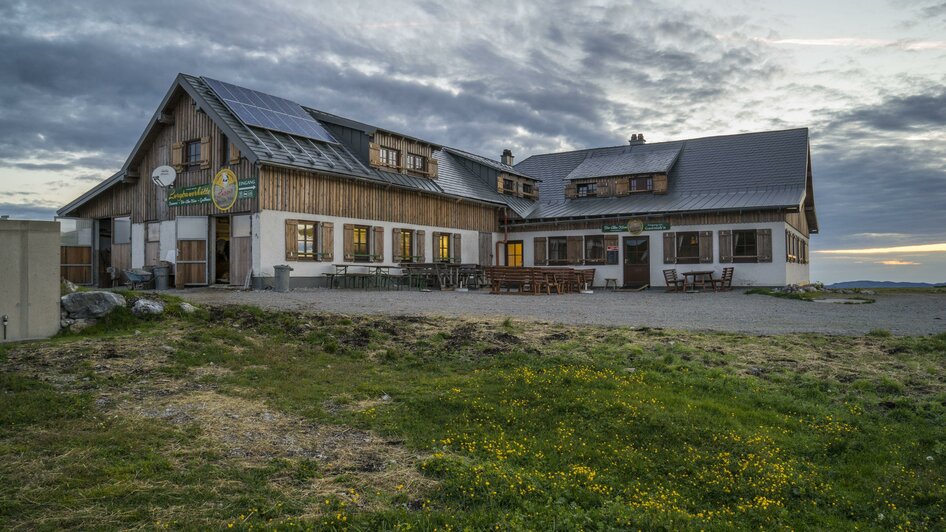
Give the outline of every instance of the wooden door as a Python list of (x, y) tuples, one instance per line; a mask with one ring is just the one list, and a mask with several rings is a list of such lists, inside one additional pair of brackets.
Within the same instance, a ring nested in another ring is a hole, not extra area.
[(251, 215), (240, 215), (231, 217), (230, 231), (231, 229), (230, 242), (230, 285), (243, 286), (247, 276), (251, 269), (252, 254), (251, 253)]
[(131, 269), (131, 221), (129, 217), (112, 218), (111, 267), (114, 269), (117, 283), (125, 283), (127, 280), (123, 272), (127, 270)]
[(176, 217), (177, 249), (175, 271), (175, 286), (180, 289), (189, 286), (203, 286), (208, 284), (208, 253), (209, 219), (205, 217)]
[(79, 285), (91, 285), (93, 281), (93, 223), (92, 219), (64, 218), (58, 220), (60, 224), (60, 274), (62, 278)]
[(633, 237), (624, 237), (624, 276), (623, 285), (626, 287), (640, 287), (650, 284), (650, 269), (649, 236), (635, 236)]

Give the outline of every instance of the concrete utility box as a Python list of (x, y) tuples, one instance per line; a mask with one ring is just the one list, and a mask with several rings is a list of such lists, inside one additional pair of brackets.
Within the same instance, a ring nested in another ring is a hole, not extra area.
[(51, 337), (58, 332), (60, 324), (60, 247), (59, 222), (8, 220), (0, 220), (0, 341), (11, 341)]

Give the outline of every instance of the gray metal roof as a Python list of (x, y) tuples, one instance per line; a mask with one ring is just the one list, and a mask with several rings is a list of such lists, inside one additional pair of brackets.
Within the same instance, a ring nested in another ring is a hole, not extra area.
[(667, 173), (676, 161), (683, 143), (662, 143), (658, 145), (628, 145), (620, 153), (613, 153), (605, 152), (596, 154), (592, 152), (576, 167), (569, 174), (566, 179), (570, 180), (603, 177), (658, 173)]
[(541, 179), (522, 170), (504, 163), (475, 154), (454, 148), (448, 147), (444, 147), (445, 150), (459, 156), (468, 158), (481, 164), (499, 171), (534, 180), (541, 181)]
[(627, 151), (628, 146), (620, 146), (532, 156), (516, 165), (518, 169), (544, 178), (539, 185), (540, 203), (527, 215), (528, 219), (619, 215), (766, 208), (798, 207), (805, 196), (808, 158), (808, 129), (799, 129), (709, 137), (645, 145), (657, 152), (678, 149), (679, 153), (668, 175), (668, 192), (662, 195), (645, 193), (616, 198), (586, 198), (564, 199), (564, 186), (571, 173), (588, 159), (620, 156)]
[(458, 161), (455, 155), (444, 150), (434, 152), (434, 156), (437, 160), (439, 174), (436, 181), (445, 193), (452, 195), (487, 199), (494, 202), (508, 205), (517, 215), (523, 216), (535, 207), (535, 201), (501, 194), (495, 188), (476, 176), (465, 166)]

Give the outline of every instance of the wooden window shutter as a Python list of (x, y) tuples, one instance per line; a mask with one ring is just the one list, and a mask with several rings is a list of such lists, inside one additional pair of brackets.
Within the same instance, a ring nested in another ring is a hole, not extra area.
[(229, 164), (234, 165), (239, 163), (241, 159), (241, 154), (238, 148), (234, 143), (230, 143), (229, 154)]
[(415, 233), (415, 253), (419, 258), (421, 262), (428, 262), (426, 251), (425, 230), (416, 230)]
[(376, 143), (372, 142), (369, 145), (369, 161), (370, 165), (375, 166), (380, 166), (381, 163), (380, 158), (380, 145)]
[(454, 233), (451, 240), (451, 261), (455, 263), (462, 263), (462, 255), (461, 234), (457, 233)]
[(653, 177), (653, 192), (656, 194), (666, 194), (668, 190), (668, 178), (666, 174), (658, 174)]
[(580, 264), (582, 261), (583, 236), (568, 236), (566, 241), (567, 245), (566, 249), (567, 253), (567, 262), (570, 264)]
[(597, 188), (596, 195), (599, 197), (611, 197), (611, 181), (608, 179), (601, 179), (597, 181)]
[(629, 194), (629, 180), (626, 178), (622, 178), (615, 181), (615, 196), (624, 196)]
[(534, 237), (534, 265), (538, 266), (543, 265), (547, 265), (547, 237)]
[(732, 231), (728, 230), (721, 230), (718, 232), (719, 236), (719, 263), (733, 263), (732, 252)]
[(427, 172), (429, 177), (435, 179), (439, 176), (439, 165), (438, 160), (430, 156), (427, 160)]
[(577, 185), (573, 182), (568, 182), (565, 187), (565, 194), (566, 198), (577, 198)]
[(353, 231), (354, 227), (353, 224), (343, 224), (343, 245), (344, 261), (349, 262), (354, 261), (353, 244)]
[(713, 231), (701, 231), (699, 234), (699, 243), (700, 263), (713, 263)]
[(772, 246), (771, 229), (757, 229), (757, 244), (758, 262), (772, 262)]
[(403, 258), (402, 253), (402, 229), (398, 228), (392, 228), (392, 260), (394, 263), (398, 263), (402, 262)]
[(503, 174), (499, 174), (497, 177), (497, 191), (501, 193), (503, 193), (504, 189), (504, 179)]
[(380, 226), (376, 226), (372, 228), (373, 234), (372, 262), (384, 262), (384, 228)]
[(320, 251), (321, 260), (331, 262), (334, 260), (334, 224), (331, 222), (323, 222), (321, 225), (321, 247)]
[(285, 260), (290, 261), (298, 260), (298, 247), (297, 243), (298, 225), (296, 220), (286, 220), (285, 225)]
[(172, 145), (171, 156), (172, 164), (177, 172), (183, 172), (183, 143), (176, 143)]
[(208, 135), (200, 138), (200, 169), (209, 169), (211, 166), (211, 139)]
[(676, 237), (674, 232), (665, 232), (663, 235), (663, 246), (664, 264), (677, 264), (676, 253)]

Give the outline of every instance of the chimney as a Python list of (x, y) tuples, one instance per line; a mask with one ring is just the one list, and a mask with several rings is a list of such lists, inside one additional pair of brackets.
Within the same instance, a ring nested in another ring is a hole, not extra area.
[(646, 143), (645, 142), (644, 136), (641, 132), (636, 134), (632, 134), (629, 141), (629, 145), (638, 145)]
[(513, 165), (514, 157), (510, 149), (505, 149), (502, 154), (501, 159), (501, 163), (511, 166)]

